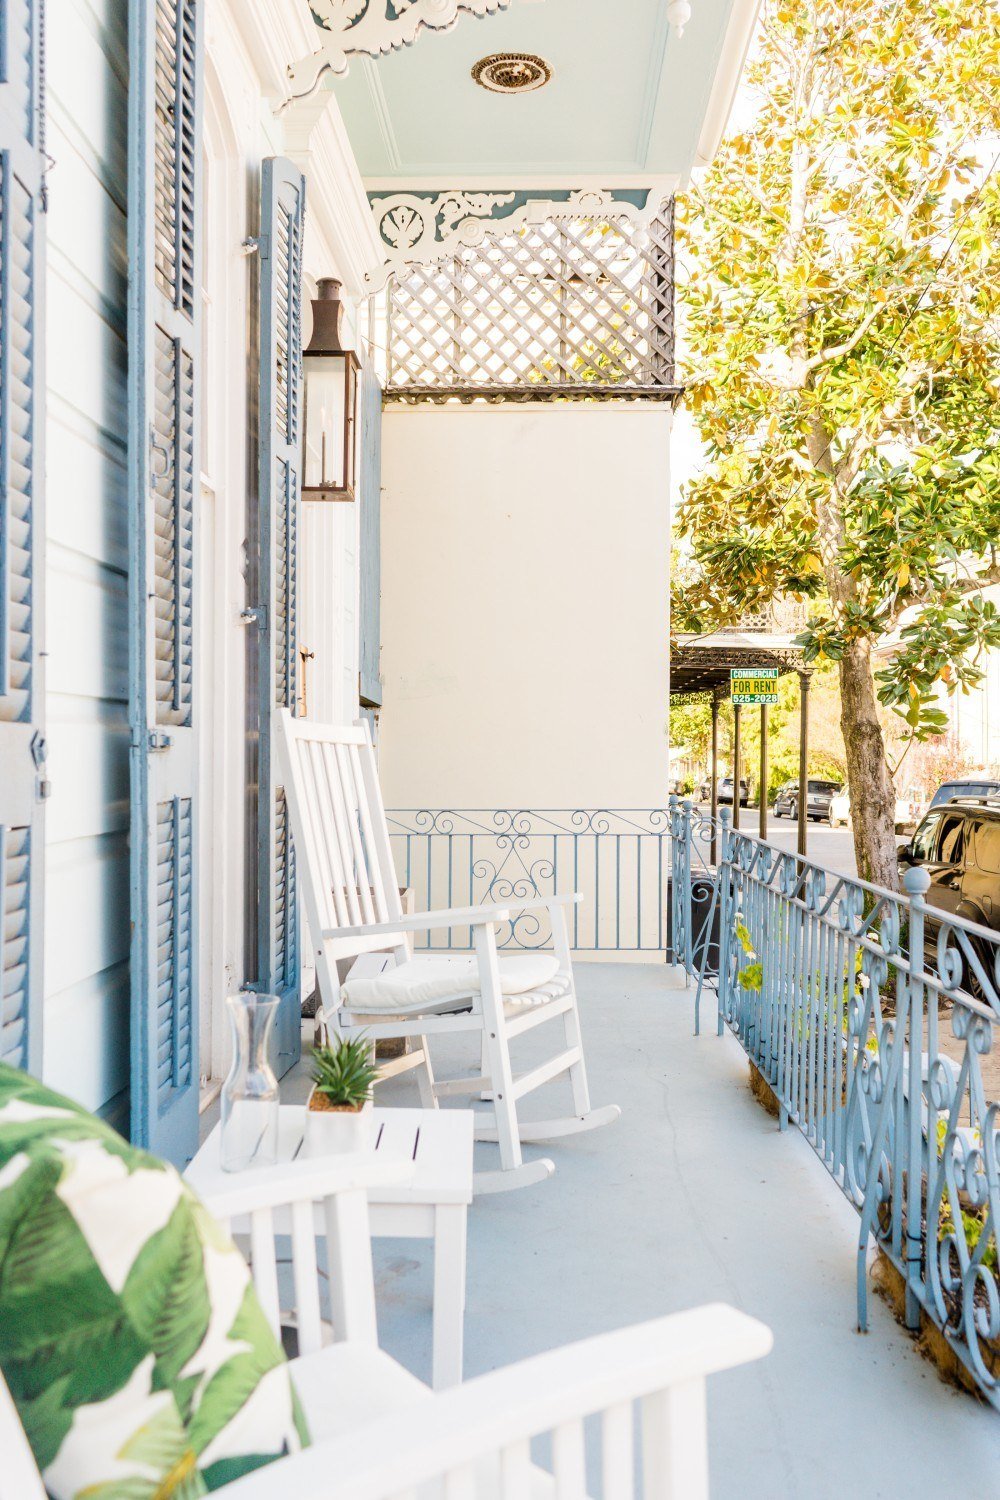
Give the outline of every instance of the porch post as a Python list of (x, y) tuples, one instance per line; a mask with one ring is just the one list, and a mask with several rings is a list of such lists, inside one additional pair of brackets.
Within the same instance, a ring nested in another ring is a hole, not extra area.
[(740, 829), (740, 791), (741, 769), (741, 708), (739, 704), (733, 704), (733, 711), (733, 824), (733, 829)]
[(807, 851), (808, 815), (807, 811), (809, 690), (812, 671), (804, 670), (799, 672), (800, 686), (800, 730), (799, 763), (798, 826), (797, 853), (805, 857)]
[(710, 793), (711, 846), (710, 859), (713, 867), (717, 866), (718, 858), (718, 744), (720, 701), (717, 692), (713, 691), (711, 706), (711, 748)]
[(760, 750), (759, 773), (759, 838), (766, 840), (768, 831), (767, 816), (768, 751), (767, 737), (768, 733), (768, 705), (762, 704), (760, 708)]

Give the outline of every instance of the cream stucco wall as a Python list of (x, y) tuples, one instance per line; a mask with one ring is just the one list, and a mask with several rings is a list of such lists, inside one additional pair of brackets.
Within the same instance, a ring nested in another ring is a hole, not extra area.
[(384, 701), (380, 760), (388, 807), (658, 807), (666, 799), (667, 752), (669, 525), (669, 410), (657, 404), (590, 404), (388, 408), (384, 418), (382, 596)]

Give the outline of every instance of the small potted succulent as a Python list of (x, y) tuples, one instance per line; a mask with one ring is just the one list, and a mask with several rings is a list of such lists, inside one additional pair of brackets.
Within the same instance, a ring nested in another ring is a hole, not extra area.
[(368, 1150), (373, 1143), (372, 1089), (379, 1072), (374, 1064), (372, 1043), (364, 1034), (349, 1039), (338, 1038), (328, 1045), (319, 1045), (313, 1048), (313, 1085), (307, 1104), (305, 1139), (306, 1154), (310, 1156)]

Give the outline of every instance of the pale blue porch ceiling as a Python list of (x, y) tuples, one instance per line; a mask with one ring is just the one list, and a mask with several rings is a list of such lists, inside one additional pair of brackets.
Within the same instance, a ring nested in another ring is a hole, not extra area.
[[(667, 24), (667, 0), (515, 0), (510, 9), (481, 20), (465, 15), (449, 33), (425, 32), (414, 45), (374, 61), (354, 57), (348, 75), (326, 82), (336, 93), (362, 176), (381, 185), (433, 180), (468, 184), (474, 177), (526, 181), (531, 177), (565, 180), (683, 176), (690, 170), (734, 0), (693, 0), (693, 15), (680, 39)], [(470, 74), (475, 61), (493, 52), (528, 52), (542, 56), (553, 68), (553, 78), (542, 90), (518, 96), (493, 95), (475, 84)]]

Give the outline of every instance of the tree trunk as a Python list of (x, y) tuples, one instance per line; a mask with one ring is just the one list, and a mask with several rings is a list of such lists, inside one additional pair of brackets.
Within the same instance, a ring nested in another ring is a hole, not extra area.
[(877, 713), (877, 699), (870, 658), (870, 644), (866, 639), (850, 643), (839, 665), (841, 700), (841, 725), (846, 749), (850, 803), (857, 868), (860, 878), (892, 890), (899, 889), (895, 827), (895, 793), (886, 760), (883, 736)]
[[(877, 712), (877, 697), (871, 664), (871, 641), (862, 637), (850, 641), (840, 662), (841, 726), (846, 752), (849, 790), (857, 869), (860, 878), (894, 891), (899, 889), (895, 834), (895, 792), (887, 764), (883, 735)], [(841, 485), (832, 457), (832, 440), (821, 417), (814, 411), (806, 434), (807, 450), (816, 470), (829, 478), (830, 486), (816, 501), (817, 543), (835, 616), (842, 624), (848, 605), (857, 599), (857, 583), (842, 567), (845, 531)]]

